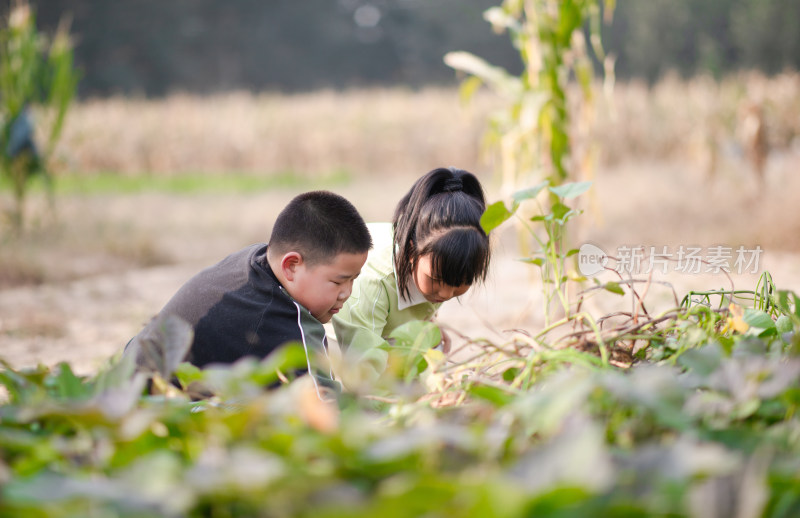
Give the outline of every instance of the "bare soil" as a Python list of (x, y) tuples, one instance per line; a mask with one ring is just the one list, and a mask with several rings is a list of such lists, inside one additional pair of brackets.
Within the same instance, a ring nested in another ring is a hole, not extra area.
[[(69, 362), (76, 371), (89, 374), (121, 350), (129, 339), (162, 307), (177, 288), (197, 271), (249, 243), (266, 240), (273, 217), (302, 188), (244, 195), (210, 195), (176, 196), (144, 194), (102, 198), (73, 197), (58, 201), (61, 215), (89, 211), (112, 226), (115, 239), (146, 239), (156, 256), (169, 258), (169, 263), (145, 268), (111, 267), (80, 253), (46, 258), (51, 267), (84, 271), (80, 278), (0, 290), (0, 356), (16, 367)], [(667, 246), (674, 251), (682, 245), (704, 248), (720, 245), (763, 249), (756, 272), (730, 275), (707, 273), (693, 274), (671, 271), (656, 278), (671, 283), (676, 293), (659, 283), (647, 293), (653, 305), (669, 305), (690, 290), (729, 288), (732, 281), (738, 289), (754, 289), (762, 271), (769, 270), (779, 288), (800, 291), (800, 206), (794, 201), (800, 189), (800, 156), (787, 154), (770, 159), (766, 186), (762, 191), (744, 167), (731, 167), (711, 182), (686, 164), (633, 163), (596, 173), (594, 190), (581, 201), (584, 211), (570, 239), (576, 244), (591, 242), (613, 256), (620, 246)], [(514, 328), (534, 333), (543, 326), (541, 286), (536, 267), (521, 262), (515, 227), (507, 223), (497, 231), (494, 261), (488, 283), (443, 306), (438, 318), (457, 335), (503, 342)], [(336, 190), (353, 201), (368, 221), (390, 220), (394, 206), (414, 180), (407, 176), (383, 177), (362, 179)], [(587, 307), (600, 315), (621, 305), (630, 308), (630, 299), (610, 294), (593, 300)], [(490, 201), (498, 199), (490, 179), (485, 178)], [(600, 280), (612, 280), (613, 275), (604, 273)]]

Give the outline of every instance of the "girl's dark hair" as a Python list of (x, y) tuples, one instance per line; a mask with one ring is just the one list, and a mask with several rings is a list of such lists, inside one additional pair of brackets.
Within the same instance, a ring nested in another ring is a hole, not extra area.
[(481, 184), (472, 173), (457, 168), (436, 168), (417, 180), (410, 190), (399, 202), (393, 218), (394, 244), (393, 258), (397, 274), (399, 291), (406, 299), (409, 294), (408, 286), (419, 256), (431, 254), (432, 276), (450, 286), (470, 285), (485, 280), (490, 260), (490, 249), (489, 238), (480, 225), (480, 219), (485, 209), (485, 197)]
[(372, 246), (371, 237), (364, 221), (354, 206), (342, 196), (328, 191), (311, 191), (296, 196), (280, 213), (273, 226), (269, 244), (272, 253), (283, 254), (290, 251), (298, 251), (310, 265), (331, 261), (339, 253), (366, 253)]

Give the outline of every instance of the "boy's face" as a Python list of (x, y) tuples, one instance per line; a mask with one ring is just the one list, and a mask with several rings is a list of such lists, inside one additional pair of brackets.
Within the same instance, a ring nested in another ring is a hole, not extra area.
[(329, 322), (333, 315), (338, 312), (352, 292), (353, 282), (360, 272), (367, 259), (367, 252), (361, 253), (339, 253), (331, 262), (322, 262), (310, 267), (304, 261), (297, 265), (291, 285), (287, 287), (292, 297), (309, 310), (314, 317), (323, 323)]

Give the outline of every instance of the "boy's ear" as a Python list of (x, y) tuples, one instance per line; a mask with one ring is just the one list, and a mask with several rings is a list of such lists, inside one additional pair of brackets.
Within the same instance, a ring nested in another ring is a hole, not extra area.
[(297, 271), (297, 268), (303, 264), (303, 259), (301, 254), (293, 251), (285, 254), (282, 258), (280, 263), (283, 275), (289, 282), (293, 281)]

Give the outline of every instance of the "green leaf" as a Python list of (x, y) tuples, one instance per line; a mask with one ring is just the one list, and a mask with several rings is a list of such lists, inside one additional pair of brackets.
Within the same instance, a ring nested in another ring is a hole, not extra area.
[(718, 344), (712, 344), (707, 346), (691, 349), (678, 356), (677, 360), (679, 364), (693, 371), (697, 374), (704, 377), (709, 375), (715, 371), (721, 364), (723, 357), (723, 350)]
[(507, 209), (502, 201), (498, 201), (488, 206), (486, 210), (481, 217), (480, 222), (481, 226), (487, 234), (507, 220), (512, 216), (512, 212)]
[(533, 264), (540, 267), (544, 264), (544, 260), (541, 258), (523, 258), (525, 259), (521, 259), (521, 261), (529, 264)]
[(398, 327), (391, 332), (389, 338), (396, 340), (393, 349), (401, 348), (405, 348), (413, 350), (425, 351), (436, 346), (441, 340), (441, 333), (437, 326), (430, 322), (417, 320), (408, 322)]
[(781, 315), (777, 320), (775, 324), (777, 331), (781, 334), (787, 333), (793, 331), (793, 325), (792, 321), (790, 317), (786, 315)]
[(624, 295), (625, 293), (622, 287), (616, 282), (607, 282), (607, 283), (603, 285), (603, 288), (608, 291), (620, 295)]
[(571, 208), (557, 201), (552, 207), (552, 213), (555, 219), (561, 221), (562, 223), (566, 221), (567, 217), (571, 210)]
[(48, 368), (41, 365), (34, 369), (28, 369), (16, 370), (6, 361), (0, 358), (0, 385), (4, 386), (10, 397), (10, 401), (17, 403), (25, 403), (32, 400), (38, 400), (44, 393), (43, 381), (49, 372)]
[(509, 383), (514, 380), (521, 370), (520, 368), (516, 367), (512, 367), (505, 370), (502, 375), (503, 380)]
[(760, 399), (754, 396), (744, 401), (739, 402), (735, 405), (731, 415), (737, 419), (746, 419), (755, 413), (758, 409), (761, 403)]
[(558, 29), (558, 38), (561, 46), (566, 49), (570, 46), (572, 34), (583, 22), (583, 17), (580, 9), (573, 0), (562, 0), (559, 4)]
[(174, 373), (175, 377), (178, 379), (182, 386), (186, 387), (191, 383), (195, 381), (202, 381), (204, 377), (203, 371), (189, 362), (182, 362), (177, 367)]
[(590, 181), (566, 183), (556, 186), (551, 186), (549, 190), (561, 198), (566, 199), (573, 198), (587, 191), (593, 183)]
[(253, 380), (260, 385), (268, 385), (277, 379), (276, 371), (280, 370), (285, 373), (307, 368), (307, 363), (308, 359), (303, 346), (298, 342), (285, 344), (285, 345), (274, 350), (266, 357), (258, 362), (258, 367), (253, 374)]
[(137, 359), (137, 363), (143, 371), (158, 373), (164, 380), (169, 379), (176, 368), (184, 359), (193, 341), (194, 331), (191, 325), (182, 319), (174, 315), (159, 314), (147, 327), (135, 337), (128, 346)]
[(571, 281), (581, 283), (585, 282), (588, 280), (585, 276), (577, 274), (574, 270), (571, 270), (568, 277)]
[(520, 190), (512, 194), (512, 198), (516, 203), (520, 203), (524, 201), (529, 199), (533, 199), (545, 188), (549, 185), (549, 181), (545, 180), (536, 185), (532, 187)]
[(743, 319), (750, 327), (762, 330), (776, 329), (775, 323), (769, 315), (763, 311), (749, 308), (745, 310)]
[[(591, 491), (577, 484), (556, 485), (547, 491), (535, 493), (526, 510), (526, 516), (591, 516), (603, 516), (603, 512), (582, 512), (592, 495)], [(628, 516), (628, 514), (616, 514), (612, 516)], [(629, 516), (638, 516), (635, 512)]]
[(717, 342), (725, 353), (729, 355), (732, 353), (735, 343), (734, 337), (729, 336), (717, 336)]
[(389, 349), (390, 354), (397, 354), (404, 358), (403, 365), (403, 372), (399, 374), (404, 378), (407, 383), (415, 379), (420, 372), (424, 371), (428, 364), (424, 356), (425, 352), (437, 346), (442, 340), (441, 330), (434, 323), (427, 321), (410, 321), (393, 330), (388, 337), (395, 341)]
[(81, 399), (90, 396), (92, 392), (91, 387), (83, 383), (82, 379), (74, 374), (69, 364), (62, 362), (58, 365), (58, 375), (55, 379), (59, 397), (65, 399)]
[(498, 387), (482, 384), (475, 384), (469, 388), (468, 392), (472, 395), (490, 402), (499, 407), (507, 405), (514, 400), (514, 395)]
[(778, 298), (778, 308), (783, 312), (787, 314), (790, 313), (790, 309), (789, 296), (791, 292), (787, 290), (779, 290), (777, 300)]

